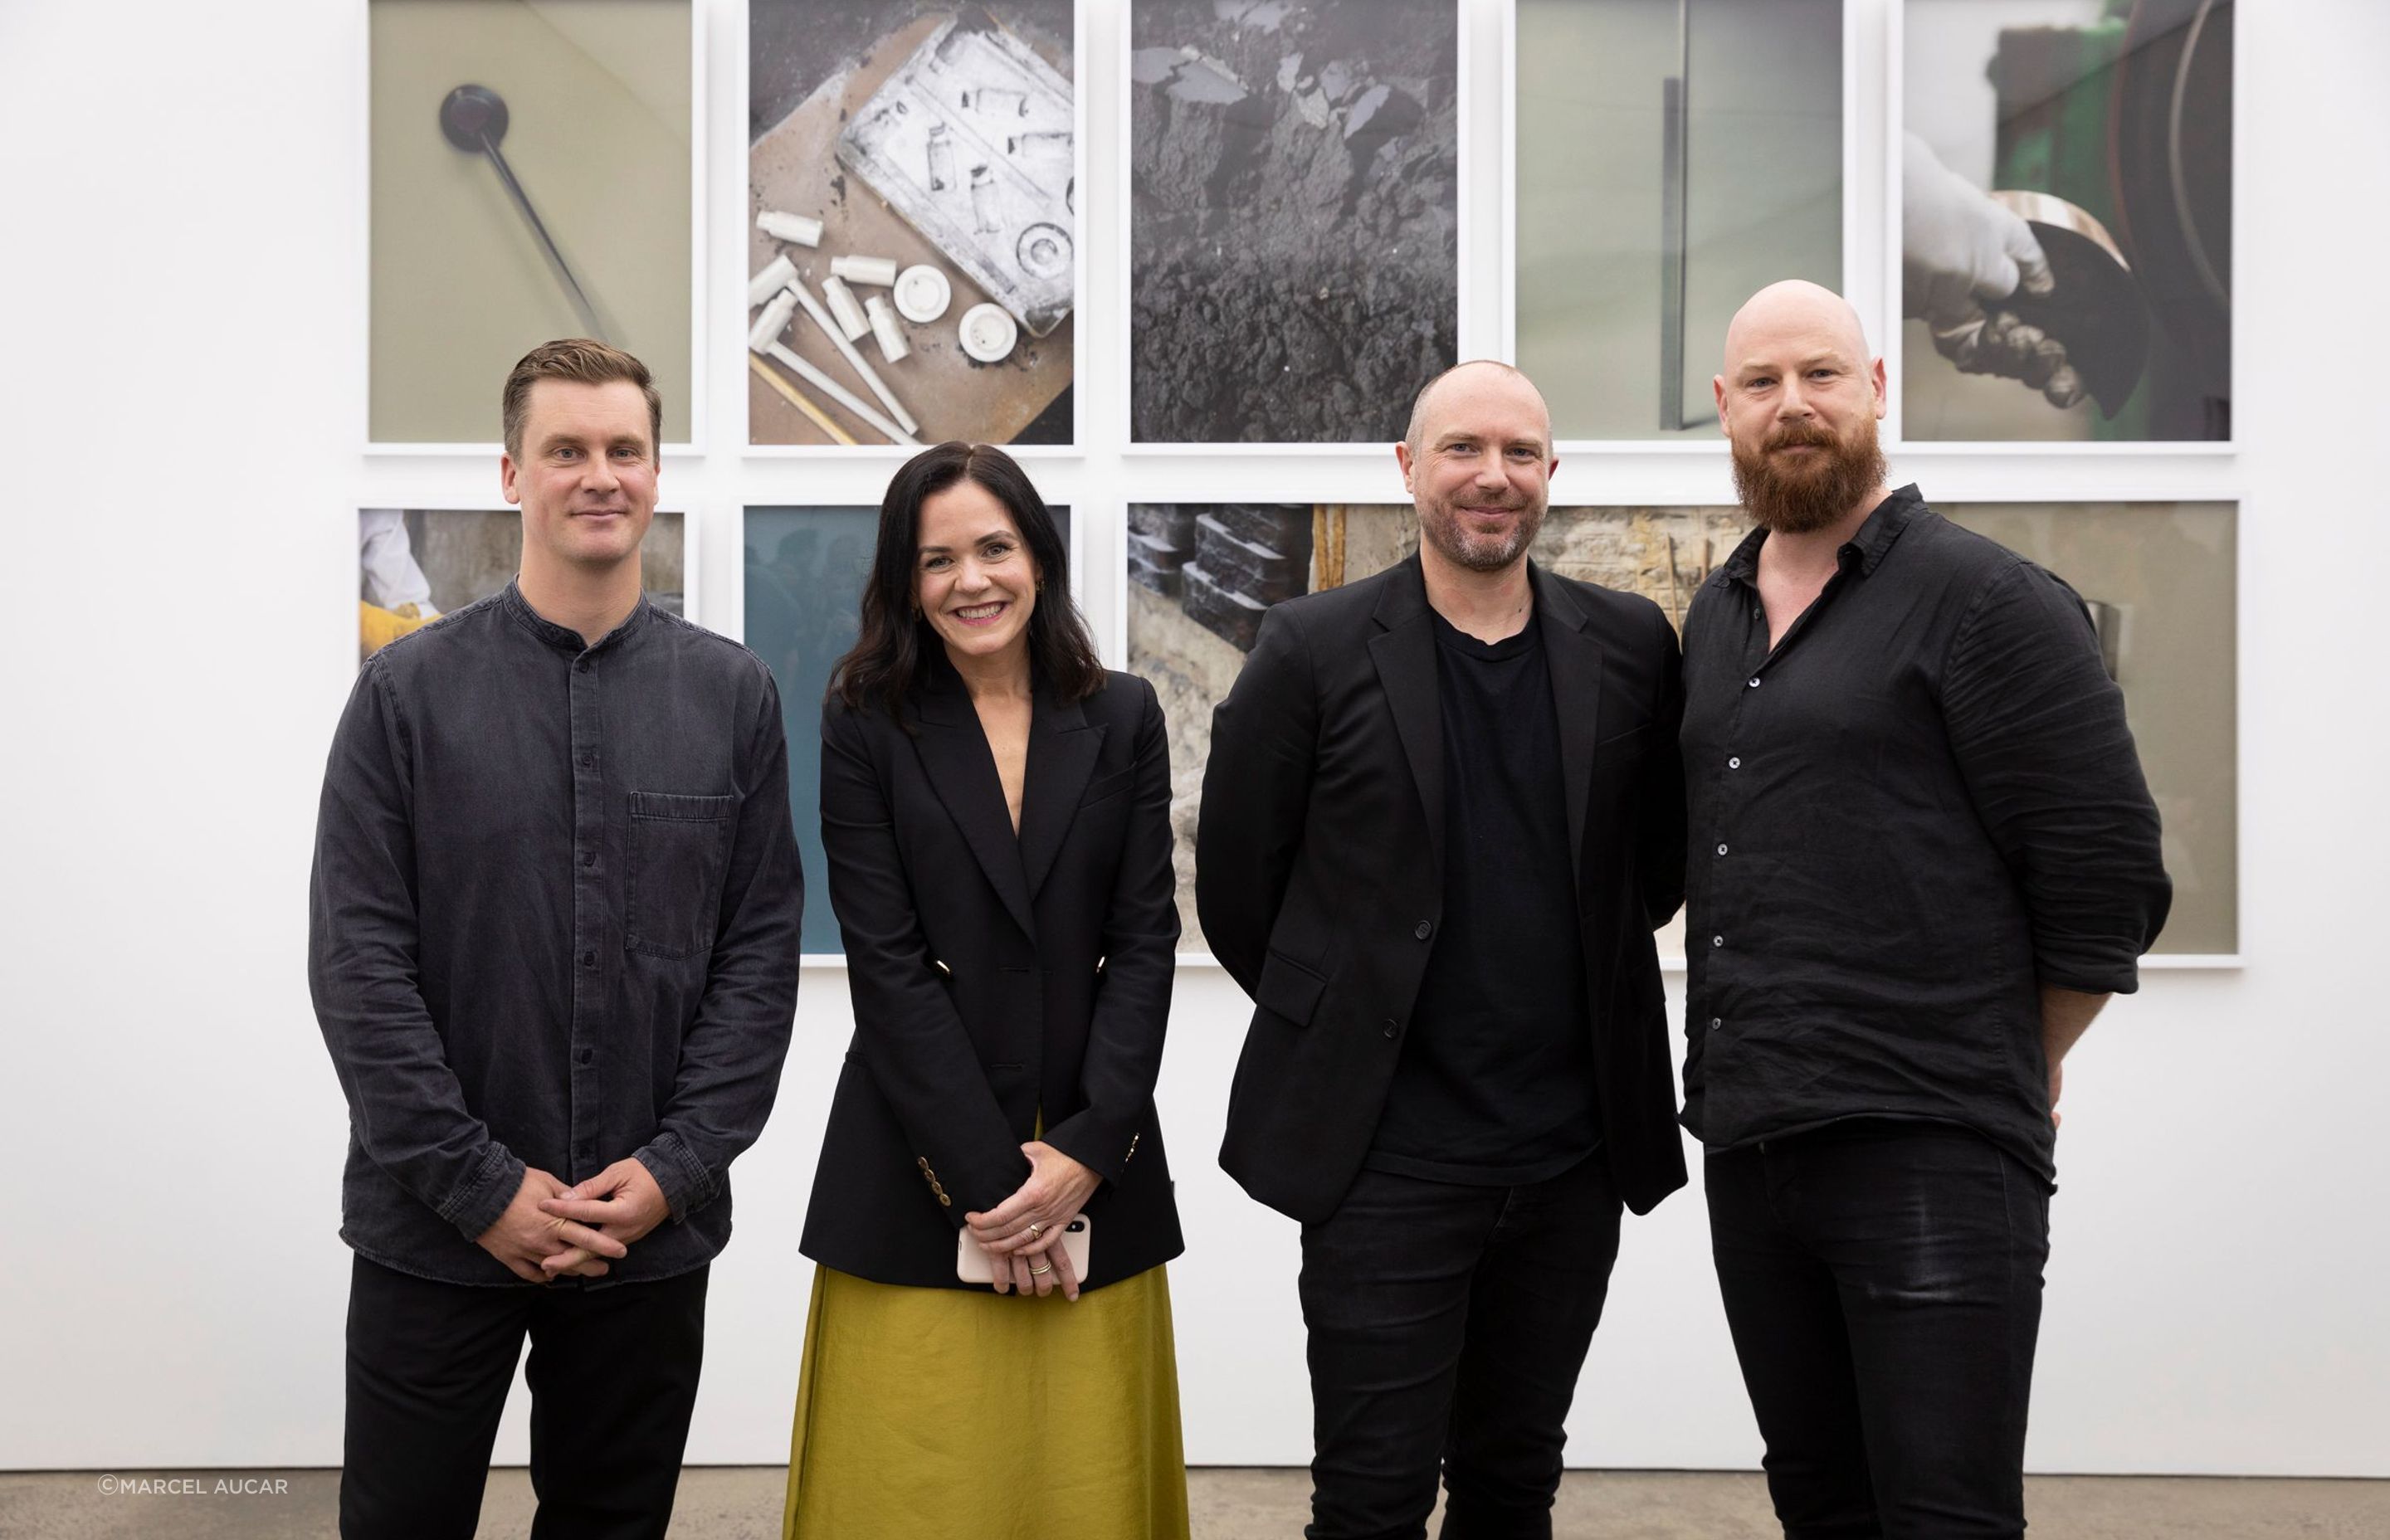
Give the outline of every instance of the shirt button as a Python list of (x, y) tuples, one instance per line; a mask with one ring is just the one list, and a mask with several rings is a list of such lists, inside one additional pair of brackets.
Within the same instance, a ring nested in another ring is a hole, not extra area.
[(1712, 943), (1715, 948), (1722, 947), (1724, 944), (1724, 939), (1722, 935), (1713, 935)]
[(585, 661), (576, 661), (575, 672), (585, 674), (590, 671), (590, 664)]
[(1761, 681), (1760, 677), (1754, 676), (1748, 680), (1748, 687), (1754, 688), (1759, 687)]
[(584, 853), (582, 858), (582, 864), (585, 867), (594, 866), (598, 854), (593, 851)]
[(585, 1142), (576, 1148), (576, 1157), (585, 1161), (594, 1159), (595, 1155), (595, 1148), (593, 1144)]
[(590, 767), (594, 763), (594, 756), (585, 752), (579, 759), (579, 763), (582, 767)]
[(590, 1064), (594, 1059), (594, 1051), (585, 1047), (578, 1051), (577, 1061), (584, 1066)]
[(1710, 1030), (1715, 1032), (1722, 1028), (1723, 1022), (1721, 1018), (1714, 1017), (1709, 1020), (1708, 1025)]
[(1383, 1023), (1382, 1035), (1391, 1040), (1398, 1035), (1398, 1022), (1394, 1019), (1387, 1019)]
[(1415, 927), (1414, 933), (1416, 939), (1422, 941), (1428, 940), (1432, 933), (1433, 928), (1431, 921), (1422, 920)]
[(1742, 761), (1738, 757), (1729, 757), (1727, 763), (1729, 769), (1739, 769)]
[(1716, 854), (1720, 856), (1726, 855), (1728, 852), (1728, 844), (1721, 842), (1715, 848)]
[(584, 967), (594, 967), (596, 963), (596, 953), (592, 951), (585, 951), (582, 955), (581, 960)]

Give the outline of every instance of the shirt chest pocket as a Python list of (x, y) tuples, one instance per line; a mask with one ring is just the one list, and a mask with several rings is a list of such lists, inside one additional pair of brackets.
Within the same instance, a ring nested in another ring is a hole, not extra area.
[(708, 952), (713, 945), (722, 889), (739, 799), (730, 795), (691, 795), (635, 791), (629, 797), (625, 945), (630, 951), (669, 959), (687, 957)]

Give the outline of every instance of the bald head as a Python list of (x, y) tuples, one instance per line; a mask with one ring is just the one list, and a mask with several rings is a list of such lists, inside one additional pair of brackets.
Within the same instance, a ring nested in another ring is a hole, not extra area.
[(1827, 343), (1844, 355), (1863, 364), (1870, 355), (1857, 312), (1844, 297), (1813, 282), (1792, 278), (1769, 285), (1752, 296), (1734, 315), (1728, 329), (1722, 366), (1728, 379), (1755, 354), (1772, 353), (1776, 346), (1793, 340)]
[(1518, 392), (1532, 400), (1532, 409), (1542, 423), (1544, 444), (1548, 451), (1550, 436), (1549, 411), (1539, 391), (1523, 372), (1508, 364), (1489, 359), (1468, 361), (1444, 370), (1423, 386), (1415, 398), (1405, 438), (1415, 458), (1422, 446), (1426, 426), (1433, 413), (1454, 394), (1469, 394), (1482, 388), (1506, 393)]
[(1721, 373), (1714, 382), (1720, 423), (1730, 443), (1740, 500), (1755, 520), (1775, 533), (1801, 536), (1850, 528), (1882, 497), (1885, 468), (1876, 429), (1888, 405), (1882, 362), (1870, 356), (1858, 315), (1844, 298), (1812, 282), (1791, 280), (1770, 285), (1746, 301), (1728, 327)]

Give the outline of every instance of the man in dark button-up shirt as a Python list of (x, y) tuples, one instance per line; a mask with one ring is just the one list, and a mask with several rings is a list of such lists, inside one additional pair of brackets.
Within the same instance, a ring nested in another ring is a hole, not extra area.
[(1700, 589), (1686, 620), (1684, 754), (1689, 798), (1687, 1125), (1708, 1147), (1705, 1179), (1721, 1292), (1763, 1434), (1772, 1497), (1789, 1535), (2021, 1535), (2022, 1454), (2046, 1244), (2060, 1061), (2110, 994), (2127, 993), (2170, 903), (2155, 811), (2084, 605), (2053, 575), (1932, 513), (1913, 487), (1889, 493), (1876, 433), (1886, 386), (1848, 305), (1816, 286), (1790, 282), (1761, 291), (1734, 320), (1715, 391), (1743, 504), (1759, 527)]
[(770, 674), (746, 649), (650, 606), (641, 595), (639, 545), (656, 504), (658, 401), (643, 366), (612, 349), (580, 340), (534, 349), (507, 383), (504, 486), (524, 516), (520, 574), (513, 584), (388, 646), (366, 661), (335, 737), (324, 789), (311, 898), (310, 981), (319, 1020), (352, 1113), (341, 1233), (353, 1251), (341, 1530), (346, 1536), (470, 1536), (499, 1414), (526, 1334), (542, 1526), (577, 1534), (663, 1534), (698, 1380), (706, 1270), (731, 1230), (726, 1167), (762, 1131), (789, 1042), (798, 975), (801, 881), (790, 815), (781, 713)]

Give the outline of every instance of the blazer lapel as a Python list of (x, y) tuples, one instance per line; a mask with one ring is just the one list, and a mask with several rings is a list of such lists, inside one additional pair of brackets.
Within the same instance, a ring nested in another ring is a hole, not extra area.
[(1022, 818), (1018, 842), (1019, 859), (1024, 870), (1027, 896), (1034, 902), (1067, 835), (1109, 729), (1102, 725), (1089, 725), (1080, 704), (1058, 702), (1042, 681), (1036, 693), (1026, 762)]
[(1582, 851), (1599, 726), (1603, 650), (1587, 628), (1590, 618), (1562, 584), (1530, 564), (1537, 620), (1548, 660), (1561, 742), (1565, 806), (1573, 872), (1582, 885)]
[(1369, 648), (1422, 804), (1434, 869), (1440, 882), (1445, 869), (1445, 829), (1441, 719), (1433, 632), (1418, 557), (1414, 556), (1393, 571), (1373, 614), (1381, 632), (1370, 640)]
[(914, 741), (926, 775), (1006, 908), (1026, 936), (1035, 938), (1028, 885), (1024, 879), (1020, 842), (1015, 839), (992, 751), (967, 695), (948, 681), (939, 680), (917, 696), (923, 730)]

